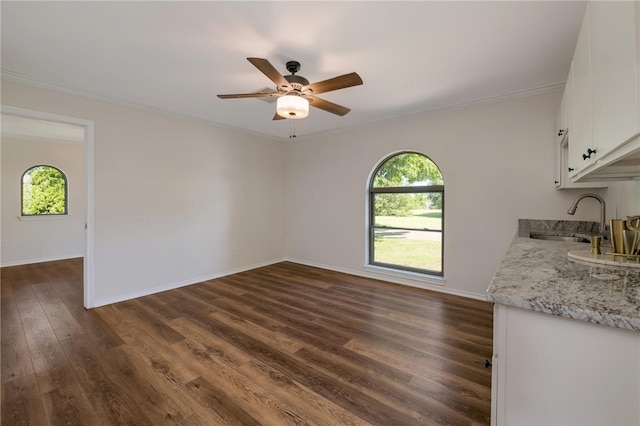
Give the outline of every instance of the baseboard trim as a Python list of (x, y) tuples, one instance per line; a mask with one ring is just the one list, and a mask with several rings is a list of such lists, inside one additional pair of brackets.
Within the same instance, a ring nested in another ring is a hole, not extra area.
[(84, 254), (79, 254), (63, 257), (54, 257), (34, 259), (22, 260), (17, 261), (5, 262), (0, 263), (0, 267), (5, 267), (18, 266), (30, 264), (42, 263), (46, 262), (66, 260), (84, 257)]
[(237, 268), (205, 276), (197, 277), (156, 287), (109, 298), (94, 301), (92, 308), (100, 307), (133, 299), (163, 292), (199, 283), (206, 281), (223, 277), (270, 265), (282, 262), (287, 259), (279, 258), (250, 265), (245, 267)]
[(286, 258), (286, 261), (342, 273), (369, 278), (412, 287), (420, 288), (433, 291), (463, 297), (483, 301), (487, 301), (486, 293), (481, 294), (459, 290), (448, 288), (438, 284), (431, 284), (409, 279), (405, 279), (387, 274), (365, 271), (361, 271), (345, 268), (341, 268), (294, 258)]
[[(387, 274), (370, 271), (360, 271), (347, 268), (342, 268), (295, 258), (285, 257), (262, 262), (209, 275), (189, 279), (119, 296), (104, 299), (96, 300), (92, 308), (108, 305), (170, 290), (211, 280), (286, 261), (327, 270), (384, 281), (396, 284), (404, 285), (467, 298), (484, 301), (488, 300), (485, 294), (473, 293), (444, 287), (438, 284), (431, 284), (417, 281), (409, 278), (405, 279)], [(3, 263), (0, 267), (16, 266), (28, 264), (71, 259), (83, 257), (80, 255), (61, 258), (46, 258), (31, 260)]]

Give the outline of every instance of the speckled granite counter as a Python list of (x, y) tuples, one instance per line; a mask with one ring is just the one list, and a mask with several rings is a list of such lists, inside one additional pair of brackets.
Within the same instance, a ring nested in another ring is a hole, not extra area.
[(605, 266), (570, 260), (567, 255), (568, 251), (583, 249), (590, 246), (584, 243), (573, 243), (530, 239), (521, 222), (519, 234), (528, 236), (515, 236), (505, 257), (488, 290), (488, 300), (497, 303), (574, 319), (640, 332), (640, 271), (630, 268)]

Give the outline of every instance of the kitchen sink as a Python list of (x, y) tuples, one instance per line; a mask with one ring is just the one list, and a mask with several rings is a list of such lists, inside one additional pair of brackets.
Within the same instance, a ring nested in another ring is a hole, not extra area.
[(590, 243), (590, 237), (584, 234), (568, 233), (530, 233), (530, 238), (534, 239), (543, 240), (558, 241), (573, 242)]

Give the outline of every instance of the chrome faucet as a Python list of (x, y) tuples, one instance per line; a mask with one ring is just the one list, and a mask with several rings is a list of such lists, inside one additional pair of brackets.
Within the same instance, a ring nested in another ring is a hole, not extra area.
[(578, 205), (581, 200), (585, 198), (593, 198), (599, 201), (601, 206), (600, 234), (606, 239), (605, 230), (605, 225), (606, 211), (605, 202), (603, 198), (596, 194), (590, 193), (586, 193), (588, 194), (583, 194), (577, 197), (576, 199), (572, 204), (567, 212), (570, 215), (574, 215), (576, 211)]

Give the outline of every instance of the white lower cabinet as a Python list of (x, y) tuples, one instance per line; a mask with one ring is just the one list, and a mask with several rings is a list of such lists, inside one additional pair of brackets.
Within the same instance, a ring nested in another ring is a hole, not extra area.
[(593, 324), (499, 304), (494, 309), (494, 344), (492, 388), (492, 425), (566, 425), (640, 425), (640, 333), (612, 327)]

